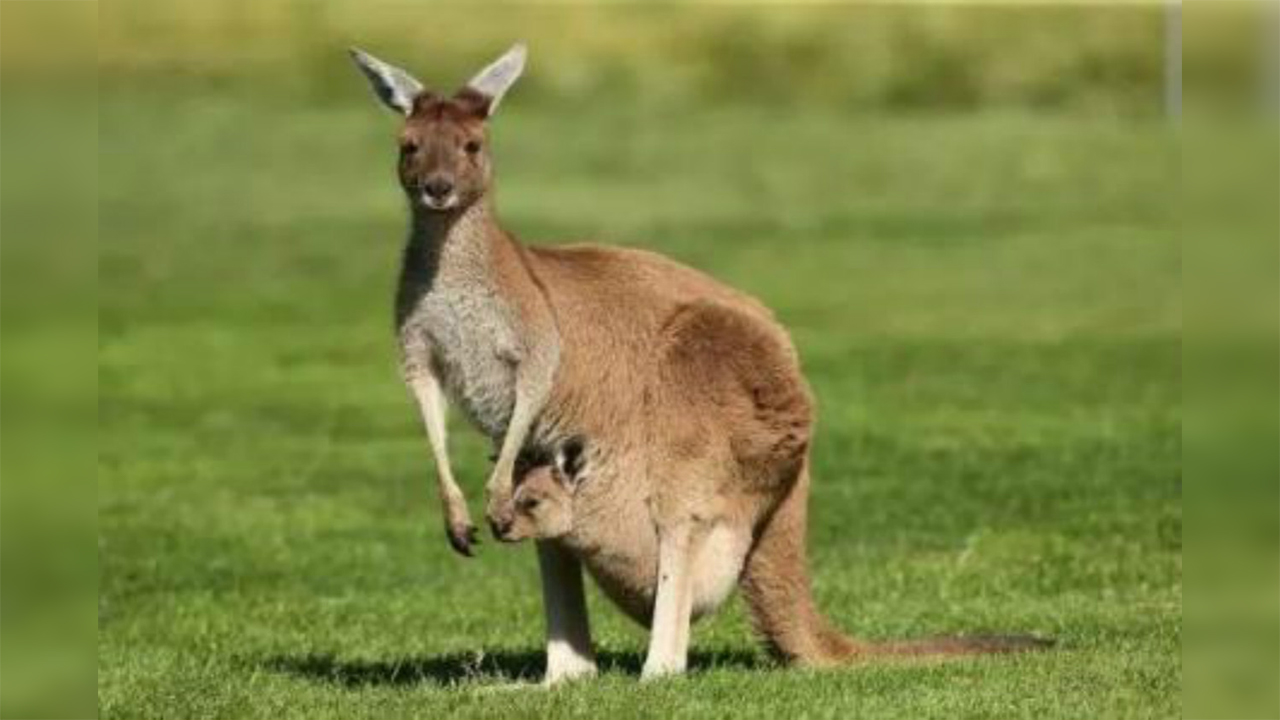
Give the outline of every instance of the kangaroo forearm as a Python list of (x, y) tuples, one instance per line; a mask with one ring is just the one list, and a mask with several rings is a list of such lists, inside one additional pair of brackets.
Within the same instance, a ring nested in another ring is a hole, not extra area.
[(546, 400), (531, 393), (522, 394), (518, 390), (516, 401), (508, 427), (502, 440), (493, 472), (486, 486), (490, 498), (504, 498), (509, 496), (511, 487), (514, 482), (513, 472), (517, 458), (527, 439), (536, 416)]
[(453, 476), (448, 455), (445, 403), (443, 396), (434, 380), (419, 381), (432, 387), (424, 392), (420, 392), (422, 396), (419, 401), (421, 413), (437, 475), (437, 486), (442, 496), (460, 495), (460, 491)]
[(436, 470), (436, 485), (446, 526), (446, 531), (451, 544), (458, 552), (469, 555), (475, 530), (471, 524), (465, 498), (452, 473), (447, 450), (446, 405), (442, 389), (434, 375), (428, 371), (420, 371), (407, 376), (406, 381), (417, 403), (428, 439)]
[(555, 373), (559, 358), (558, 342), (553, 334), (529, 328), (525, 331), (532, 336), (543, 335), (541, 342), (536, 344), (517, 362), (515, 398), (511, 416), (501, 442), (495, 470), (487, 487), (491, 497), (495, 492), (504, 493), (509, 491), (514, 479), (511, 473), (517, 457), (525, 445), (535, 422), (542, 413), (550, 397)]

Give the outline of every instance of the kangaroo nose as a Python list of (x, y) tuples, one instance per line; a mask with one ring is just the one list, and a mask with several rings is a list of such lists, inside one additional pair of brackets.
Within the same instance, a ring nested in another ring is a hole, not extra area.
[(434, 200), (441, 200), (448, 196), (454, 189), (453, 183), (450, 179), (441, 177), (435, 177), (427, 180), (423, 186), (423, 191)]

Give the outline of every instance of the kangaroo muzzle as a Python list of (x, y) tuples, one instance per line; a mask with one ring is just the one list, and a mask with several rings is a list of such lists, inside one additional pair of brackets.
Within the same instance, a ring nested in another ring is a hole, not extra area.
[(515, 512), (510, 495), (505, 493), (491, 497), (486, 510), (486, 518), (495, 539), (505, 542), (512, 542), (516, 540), (510, 536), (515, 522)]

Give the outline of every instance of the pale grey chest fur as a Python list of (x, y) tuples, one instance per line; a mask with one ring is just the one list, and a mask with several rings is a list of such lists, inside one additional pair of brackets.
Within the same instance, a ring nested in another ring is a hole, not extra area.
[(407, 362), (419, 365), (429, 364), (454, 406), (460, 409), (478, 429), (496, 440), (502, 436), (510, 420), (516, 394), (516, 369), (522, 353), (512, 311), (495, 293), (477, 284), (456, 289), (440, 283), (425, 291), (402, 287), (402, 291), (415, 299), (399, 331)]

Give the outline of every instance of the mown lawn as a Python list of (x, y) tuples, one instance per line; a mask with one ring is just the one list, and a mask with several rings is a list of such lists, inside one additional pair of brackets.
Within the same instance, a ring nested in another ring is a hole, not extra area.
[[(645, 636), (592, 592), (593, 623), (607, 672), (600, 679), (548, 692), (511, 683), (539, 675), (542, 615), (532, 548), (485, 545), (473, 561), (452, 555), (441, 534), (426, 445), (395, 372), (389, 303), (404, 223), (391, 172), (394, 120), (371, 103), (354, 77), (349, 102), (336, 106), (213, 89), (183, 94), (135, 87), (104, 93), (101, 107), (99, 543), (99, 701), (103, 717), (592, 718), (1178, 717), (1181, 713), (1181, 532), (1180, 249), (1169, 218), (1177, 141), (1160, 121), (989, 113), (947, 116), (848, 116), (810, 109), (575, 107), (571, 115), (512, 96), (496, 123), (500, 209), (510, 228), (531, 241), (592, 239), (659, 249), (762, 297), (793, 331), (820, 403), (810, 547), (822, 607), (852, 634), (874, 639), (975, 632), (1033, 633), (1057, 639), (1056, 649), (1036, 655), (800, 673), (775, 667), (755, 647), (738, 600), (695, 630), (693, 670), (685, 679), (638, 684)], [(478, 516), (487, 460), (478, 436), (458, 426), (452, 456)]]

